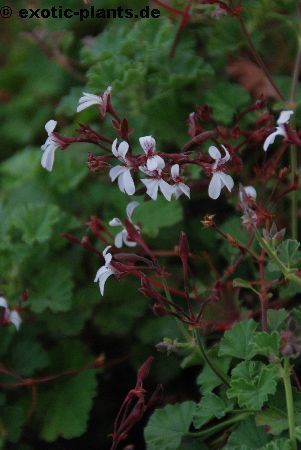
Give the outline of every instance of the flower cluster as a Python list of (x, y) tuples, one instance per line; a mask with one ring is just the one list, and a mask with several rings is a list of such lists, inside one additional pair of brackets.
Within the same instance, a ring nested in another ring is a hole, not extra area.
[[(249, 112), (265, 108), (266, 104), (261, 98), (242, 112), (232, 127), (227, 130), (219, 128), (213, 118), (211, 109), (205, 105), (189, 115), (188, 123), (191, 140), (184, 146), (182, 151), (177, 153), (165, 153), (156, 149), (156, 140), (151, 135), (138, 138), (141, 148), (138, 153), (131, 143), (130, 136), (132, 132), (126, 119), (121, 120), (111, 104), (110, 98), (112, 90), (109, 86), (101, 96), (84, 92), (79, 101), (77, 113), (92, 106), (97, 106), (102, 117), (108, 113), (113, 117), (112, 124), (119, 137), (113, 140), (98, 133), (86, 125), (80, 125), (79, 137), (71, 138), (63, 137), (54, 131), (57, 124), (53, 119), (44, 126), (49, 136), (42, 148), (42, 166), (51, 172), (53, 166), (55, 150), (67, 148), (72, 142), (88, 142), (99, 146), (105, 151), (106, 155), (96, 156), (89, 154), (88, 164), (93, 173), (109, 168), (109, 175), (112, 182), (117, 181), (120, 191), (130, 196), (141, 193), (136, 184), (140, 182), (146, 187), (146, 193), (152, 200), (156, 200), (160, 192), (169, 202), (173, 197), (177, 199), (183, 195), (190, 199), (190, 189), (181, 173), (187, 170), (189, 165), (198, 165), (209, 179), (208, 194), (213, 201), (219, 198), (223, 188), (232, 193), (234, 181), (228, 170), (240, 171), (243, 163), (240, 156), (241, 142), (234, 146), (231, 142), (245, 136), (251, 143), (262, 144), (264, 152), (273, 144), (277, 136), (285, 137), (285, 144), (300, 139), (299, 134), (290, 129), (289, 120), (294, 111), (288, 110), (282, 111), (277, 121), (277, 125), (274, 129), (270, 127), (271, 115), (264, 114), (257, 120), (255, 130), (241, 130), (238, 125), (240, 118)], [(132, 222), (132, 215), (139, 202), (133, 201), (128, 204), (124, 223), (116, 216), (108, 224), (113, 227), (122, 227), (114, 238), (115, 248), (141, 246), (152, 261), (156, 260), (142, 239), (140, 227)], [(257, 191), (251, 186), (239, 186), (239, 206), (243, 213), (242, 224), (248, 228), (256, 227), (265, 218), (265, 211), (256, 204)], [(107, 245), (103, 252), (104, 264), (97, 272), (95, 280), (99, 285), (101, 295), (103, 295), (106, 281), (112, 274), (118, 277), (129, 272), (142, 276), (133, 263), (127, 264), (117, 260), (115, 252), (109, 253), (111, 246)], [(212, 141), (217, 145), (209, 145), (208, 152), (200, 147), (206, 141)], [(142, 256), (136, 255), (127, 255), (137, 261)], [(146, 289), (144, 281), (144, 292), (153, 293), (153, 288)], [(85, 247), (92, 247), (85, 240)], [(274, 169), (270, 168), (266, 173), (272, 173)], [(211, 125), (213, 130), (204, 129)], [(220, 144), (221, 139), (227, 144)], [(108, 163), (109, 158), (113, 164)]]

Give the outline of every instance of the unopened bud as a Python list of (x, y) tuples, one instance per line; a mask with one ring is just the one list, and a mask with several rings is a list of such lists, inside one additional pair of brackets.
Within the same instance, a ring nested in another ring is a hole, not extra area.
[(203, 225), (205, 228), (209, 228), (215, 225), (214, 219), (215, 215), (211, 215), (207, 214), (208, 215), (205, 215), (204, 219), (200, 221)]

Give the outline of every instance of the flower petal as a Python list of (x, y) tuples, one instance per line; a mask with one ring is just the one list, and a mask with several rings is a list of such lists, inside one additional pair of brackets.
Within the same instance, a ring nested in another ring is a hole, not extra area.
[(118, 142), (117, 138), (113, 141), (112, 146), (112, 152), (115, 157), (116, 157), (120, 156), (118, 155), (117, 146), (117, 142)]
[(158, 169), (162, 170), (165, 167), (165, 163), (163, 158), (158, 155), (155, 155), (147, 159), (147, 169), (151, 171)]
[(115, 247), (120, 248), (123, 246), (123, 231), (120, 231), (115, 237), (115, 242), (114, 240), (115, 246)]
[(87, 108), (88, 108), (93, 105), (98, 105), (99, 103), (99, 101), (93, 100), (86, 100), (79, 104), (77, 108), (77, 112), (80, 112)]
[(46, 169), (48, 171), (52, 171), (54, 161), (55, 147), (53, 144), (52, 146), (48, 146), (44, 151), (41, 159), (41, 163), (42, 167)]
[(218, 172), (219, 175), (221, 180), (222, 184), (226, 186), (229, 191), (230, 191), (230, 193), (234, 186), (234, 182), (231, 176), (222, 172)]
[(108, 245), (110, 246), (108, 246), (104, 249), (102, 253), (104, 258), (105, 258), (106, 263), (107, 262), (107, 258), (109, 254), (111, 258), (110, 259), (111, 261), (112, 257), (112, 256), (109, 252), (108, 254), (108, 250), (113, 246)]
[(123, 236), (123, 240), (126, 246), (130, 247), (134, 247), (137, 246), (137, 243), (133, 241), (128, 240), (127, 237), (128, 236), (126, 230), (123, 231), (125, 231)]
[(147, 189), (146, 193), (154, 200), (158, 199), (157, 198), (158, 193), (159, 183), (160, 180), (156, 179), (141, 179), (141, 182), (145, 185)]
[(279, 117), (277, 121), (277, 124), (280, 125), (287, 124), (289, 122), (290, 116), (294, 114), (294, 111), (290, 110), (285, 110), (281, 112)]
[(156, 142), (154, 138), (151, 136), (143, 136), (145, 137), (140, 137), (139, 140), (141, 146), (145, 153), (149, 152), (150, 151), (155, 151), (156, 146)]
[(128, 169), (119, 177), (122, 178), (122, 184), (125, 192), (129, 195), (133, 195), (135, 192), (135, 185), (130, 172), (130, 169)]
[(220, 195), (222, 185), (220, 177), (219, 172), (215, 172), (217, 173), (214, 173), (209, 184), (208, 191), (209, 197), (213, 199), (217, 199)]
[(104, 293), (104, 289), (106, 281), (114, 272), (109, 268), (107, 268), (106, 272), (103, 272), (103, 273), (100, 277), (98, 281), (99, 283), (100, 292), (103, 297)]
[(247, 186), (242, 188), (244, 189), (244, 190), (246, 194), (247, 195), (255, 200), (256, 200), (257, 194), (257, 193), (254, 187), (252, 186)]
[(122, 157), (122, 159), (125, 159), (126, 153), (127, 153), (129, 148), (129, 144), (125, 141), (123, 141), (119, 144), (118, 149), (118, 155)]
[(95, 276), (94, 281), (94, 282), (98, 282), (102, 274), (108, 270), (108, 268), (104, 265), (105, 266), (101, 266), (98, 270)]
[(119, 177), (124, 171), (128, 170), (123, 166), (119, 165), (116, 166), (110, 169), (109, 174), (110, 177), (112, 182), (114, 182), (118, 176)]
[(2, 307), (6, 309), (7, 307), (8, 309), (8, 305), (6, 299), (4, 297), (0, 297), (0, 307)]
[(165, 180), (161, 179), (159, 182), (159, 186), (162, 193), (165, 198), (169, 201), (170, 201), (172, 196), (174, 192), (174, 190), (173, 186), (169, 185)]
[(126, 208), (126, 213), (129, 220), (131, 221), (132, 216), (133, 212), (139, 205), (140, 204), (136, 201), (133, 201), (129, 203)]
[(179, 164), (174, 164), (171, 168), (171, 175), (173, 179), (177, 178), (179, 175)]
[(276, 136), (281, 135), (282, 135), (280, 128), (278, 127), (275, 132), (274, 132), (267, 136), (267, 137), (263, 145), (264, 152), (265, 151), (267, 151), (269, 146), (273, 144), (275, 140)]
[(221, 158), (221, 154), (217, 147), (213, 146), (210, 146), (208, 152), (211, 157), (212, 158), (217, 161), (219, 161)]
[(57, 124), (57, 121), (51, 120), (49, 120), (45, 125), (45, 129), (48, 134), (48, 135), (53, 132)]
[(229, 153), (227, 149), (223, 144), (222, 147), (225, 152), (225, 156), (221, 159), (220, 163), (223, 164), (224, 164), (230, 160), (231, 158)]
[(122, 223), (120, 219), (118, 218), (113, 218), (109, 223), (109, 225), (114, 227), (117, 226), (122, 226)]
[(15, 326), (18, 331), (19, 329), (22, 321), (21, 317), (18, 312), (14, 310), (9, 313), (9, 319), (10, 323), (11, 323)]
[(189, 199), (190, 197), (190, 190), (189, 186), (188, 186), (182, 182), (178, 184), (179, 189), (184, 193), (184, 195), (188, 197)]

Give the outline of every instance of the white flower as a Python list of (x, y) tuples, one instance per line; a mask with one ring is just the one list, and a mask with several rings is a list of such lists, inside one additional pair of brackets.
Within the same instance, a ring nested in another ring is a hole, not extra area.
[(245, 202), (244, 201), (244, 194), (249, 197), (253, 199), (254, 200), (256, 200), (257, 196), (257, 193), (254, 187), (252, 186), (247, 186), (245, 187), (241, 186), (241, 188), (239, 192), (239, 198), (241, 203)]
[[(109, 223), (109, 225), (115, 227), (115, 226), (119, 226), (123, 227), (122, 231), (121, 231), (116, 235), (115, 240), (115, 245), (117, 248), (121, 248), (124, 242), (124, 244), (129, 247), (134, 247), (137, 245), (136, 242), (130, 241), (128, 238), (128, 234), (126, 229), (123, 225), (123, 224), (119, 218), (113, 218)], [(129, 221), (132, 223), (132, 216), (133, 212), (138, 205), (139, 207), (139, 203), (135, 201), (128, 203), (126, 210), (126, 213)], [(136, 230), (140, 231), (140, 228), (136, 225), (134, 225), (136, 229)]]
[(239, 196), (240, 206), (244, 214), (241, 216), (242, 224), (248, 228), (251, 228), (257, 224), (257, 215), (254, 209), (253, 204), (251, 200), (255, 201), (257, 197), (257, 193), (254, 187), (250, 186), (242, 187), (244, 186), (240, 185), (239, 190)]
[(275, 131), (268, 136), (267, 137), (263, 145), (264, 152), (265, 151), (267, 151), (268, 147), (274, 143), (276, 137), (279, 136), (287, 137), (286, 131), (284, 125), (289, 123), (290, 116), (295, 113), (291, 110), (286, 110), (281, 112), (279, 117), (277, 121), (277, 126)]
[(234, 185), (234, 182), (231, 176), (226, 174), (221, 170), (219, 170), (220, 167), (230, 160), (230, 155), (226, 148), (222, 145), (226, 155), (222, 158), (219, 150), (214, 146), (209, 147), (209, 155), (216, 161), (212, 165), (212, 169), (213, 175), (209, 184), (208, 193), (210, 198), (215, 199), (219, 197), (221, 190), (224, 186), (231, 192)]
[(4, 312), (3, 319), (4, 324), (9, 324), (9, 323), (13, 324), (16, 328), (18, 330), (19, 330), (22, 320), (19, 314), (16, 310), (11, 311), (8, 306), (6, 299), (4, 297), (0, 297), (0, 307), (4, 308)]
[(100, 96), (84, 92), (83, 91), (83, 95), (79, 100), (79, 104), (77, 108), (77, 112), (80, 112), (85, 109), (93, 105), (98, 105), (100, 109), (101, 114), (104, 116), (106, 112), (108, 100), (108, 96), (111, 94), (112, 88), (109, 86), (105, 91), (102, 96)]
[(178, 164), (174, 164), (171, 168), (171, 176), (175, 184), (174, 183), (173, 189), (174, 187), (174, 193), (177, 200), (182, 194), (183, 194), (190, 198), (190, 189), (187, 185), (183, 183), (183, 180), (181, 176), (180, 178), (179, 171), (179, 166)]
[(57, 124), (57, 122), (53, 120), (50, 120), (46, 123), (45, 128), (46, 132), (48, 133), (48, 137), (45, 143), (41, 147), (43, 154), (41, 159), (41, 163), (42, 167), (49, 171), (52, 171), (54, 161), (54, 157), (55, 151), (60, 146), (58, 142), (53, 134), (53, 132)]
[(128, 162), (126, 158), (127, 153), (129, 148), (129, 144), (125, 141), (121, 142), (117, 148), (117, 139), (115, 139), (112, 145), (112, 152), (114, 156), (124, 163), (124, 165), (118, 165), (110, 169), (109, 174), (113, 183), (118, 177), (118, 184), (120, 191), (129, 195), (133, 195), (135, 192), (135, 186), (130, 172), (132, 168), (127, 166)]
[(141, 182), (145, 185), (147, 189), (146, 193), (154, 200), (158, 199), (157, 198), (159, 188), (164, 196), (170, 202), (174, 190), (173, 186), (169, 185), (162, 177), (162, 170), (165, 165), (164, 161), (162, 160), (164, 164), (160, 163), (161, 167), (153, 171), (149, 171), (145, 166), (139, 168), (142, 172), (150, 176), (150, 179), (141, 179)]
[(156, 147), (156, 143), (155, 139), (151, 136), (143, 136), (145, 137), (140, 137), (139, 140), (141, 146), (147, 156), (147, 161), (146, 165), (148, 170), (152, 171), (158, 168), (162, 169), (165, 165), (163, 158), (158, 155), (155, 154)]
[(111, 247), (112, 246), (108, 246), (104, 249), (103, 254), (103, 256), (105, 260), (105, 265), (99, 268), (99, 269), (96, 274), (94, 281), (99, 283), (99, 286), (101, 295), (104, 295), (104, 289), (105, 283), (109, 276), (113, 275), (114, 271), (110, 265), (111, 259), (112, 261), (112, 257), (111, 253), (108, 253), (108, 251)]

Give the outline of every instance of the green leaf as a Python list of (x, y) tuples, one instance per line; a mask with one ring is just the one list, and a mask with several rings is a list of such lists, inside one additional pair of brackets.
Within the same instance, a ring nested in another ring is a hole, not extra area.
[(258, 354), (263, 355), (268, 357), (272, 356), (279, 356), (280, 340), (280, 335), (275, 330), (271, 333), (261, 332), (256, 332), (253, 337), (254, 351)]
[(269, 437), (262, 427), (258, 427), (255, 423), (254, 418), (248, 418), (239, 424), (239, 425), (229, 438), (227, 445), (222, 450), (259, 450), (263, 446), (269, 441)]
[(215, 418), (219, 419), (225, 416), (227, 412), (228, 412), (233, 408), (233, 404), (227, 404), (224, 400), (213, 393), (206, 393), (203, 397), (198, 405), (194, 415), (193, 425), (194, 423), (195, 428), (199, 428), (203, 426), (207, 422), (211, 420), (215, 417)]
[(299, 251), (300, 244), (297, 240), (287, 239), (279, 244), (277, 248), (277, 252), (278, 256), (280, 259), (287, 267), (292, 268), (296, 266), (300, 262), (301, 258), (301, 254)]
[(274, 435), (278, 435), (288, 428), (288, 422), (287, 415), (286, 411), (273, 406), (260, 412), (256, 416), (256, 424), (259, 426), (265, 426), (269, 433)]
[[(61, 437), (68, 439), (74, 438), (81, 435), (85, 432), (90, 412), (96, 392), (97, 386), (96, 371), (92, 369), (81, 372), (76, 376), (63, 377), (52, 383), (45, 392), (40, 392), (38, 408), (38, 414), (41, 422), (40, 433), (41, 438), (48, 442), (52, 442)], [(79, 369), (92, 360), (92, 356), (87, 356), (85, 347), (79, 341), (63, 341), (52, 353), (52, 358), (53, 370), (56, 369), (56, 372), (68, 369)]]
[(22, 376), (29, 376), (33, 375), (36, 370), (44, 368), (49, 364), (49, 358), (47, 353), (39, 342), (23, 338), (14, 345), (14, 348), (11, 354), (11, 364), (15, 372)]
[(54, 312), (59, 312), (68, 311), (71, 306), (73, 282), (72, 284), (71, 273), (66, 267), (61, 267), (60, 265), (52, 263), (50, 266), (46, 265), (38, 275), (34, 281), (29, 301), (28, 302), (32, 311), (36, 313), (41, 313), (47, 308)]
[(151, 201), (142, 203), (135, 211), (133, 217), (135, 222), (141, 223), (142, 227), (142, 232), (152, 237), (156, 237), (158, 234), (160, 229), (165, 227), (169, 227), (181, 221), (182, 217), (182, 210), (181, 205), (179, 201), (174, 201), (168, 202), (163, 198), (159, 197), (155, 203)]
[(225, 332), (220, 344), (219, 355), (222, 356), (230, 356), (241, 359), (250, 359), (254, 355), (253, 350), (253, 345), (252, 341), (257, 325), (255, 321), (251, 320), (242, 321), (234, 325), (232, 329)]
[(230, 389), (228, 389), (227, 394), (228, 398), (232, 399), (233, 398), (237, 399), (239, 406), (243, 408), (244, 407), (248, 409), (260, 410), (265, 402), (268, 400), (268, 395), (275, 393), (278, 380), (278, 369), (274, 366), (270, 365), (268, 366), (256, 361), (245, 361), (237, 365), (232, 371), (231, 376)]
[(44, 424), (41, 430), (41, 438), (49, 442), (54, 442), (59, 436), (69, 439), (80, 436), (84, 433), (86, 429), (89, 412), (92, 406), (93, 399), (96, 394), (97, 381), (95, 375), (92, 371), (86, 371), (65, 382), (60, 382), (55, 385), (47, 398), (47, 407), (45, 410)]
[(279, 331), (282, 327), (282, 326), (285, 322), (288, 316), (288, 312), (284, 309), (275, 310), (270, 308), (267, 312), (268, 324), (268, 328), (273, 331)]
[[(111, 284), (107, 283), (106, 285), (105, 296), (99, 300), (99, 305), (96, 311), (93, 319), (95, 324), (101, 331), (105, 335), (113, 333), (122, 335), (128, 332), (134, 325), (136, 326), (137, 321), (145, 312), (147, 305), (146, 301), (138, 291), (136, 284), (127, 280), (112, 280)], [(95, 296), (101, 297), (100, 296), (98, 287), (95, 284)], [(127, 300), (130, 299), (130, 307)]]
[(11, 442), (16, 443), (21, 435), (22, 427), (25, 421), (26, 417), (26, 411), (21, 406), (15, 405), (4, 406), (3, 410), (1, 407), (1, 419), (3, 420), (3, 424), (6, 432), (8, 436), (8, 440)]
[(209, 105), (213, 105), (213, 114), (215, 119), (220, 122), (224, 123), (229, 124), (233, 118), (234, 114), (240, 109), (247, 105), (250, 100), (249, 94), (240, 86), (236, 84), (233, 84), (228, 81), (221, 81), (217, 83), (211, 89), (207, 91), (205, 97), (206, 101)]
[(295, 429), (296, 437), (299, 442), (301, 442), (301, 426), (297, 426)]
[(282, 438), (284, 439), (278, 439), (271, 442), (270, 442), (263, 447), (262, 447), (258, 450), (292, 450), (292, 448), (290, 440), (288, 439)]
[(189, 401), (172, 405), (168, 405), (163, 408), (157, 410), (152, 414), (144, 431), (144, 435), (146, 443), (151, 450), (174, 450), (179, 447), (184, 436), (189, 430), (190, 425), (192, 421), (196, 406), (194, 402)]
[(59, 220), (59, 209), (56, 205), (38, 204), (28, 204), (21, 207), (16, 210), (12, 221), (14, 226), (21, 231), (24, 242), (31, 245), (35, 242), (45, 242), (51, 237), (53, 225)]
[[(197, 383), (200, 387), (200, 390), (203, 395), (209, 393), (214, 389), (222, 384), (222, 382), (219, 377), (215, 374), (207, 363), (205, 363), (204, 367), (197, 379)], [(230, 365), (231, 358), (227, 357), (218, 356), (218, 347), (214, 347), (208, 351), (208, 355), (214, 364), (226, 374), (228, 370)]]
[(252, 290), (254, 293), (258, 294), (258, 291), (247, 281), (240, 278), (235, 278), (233, 281), (233, 286), (236, 287), (240, 287)]

